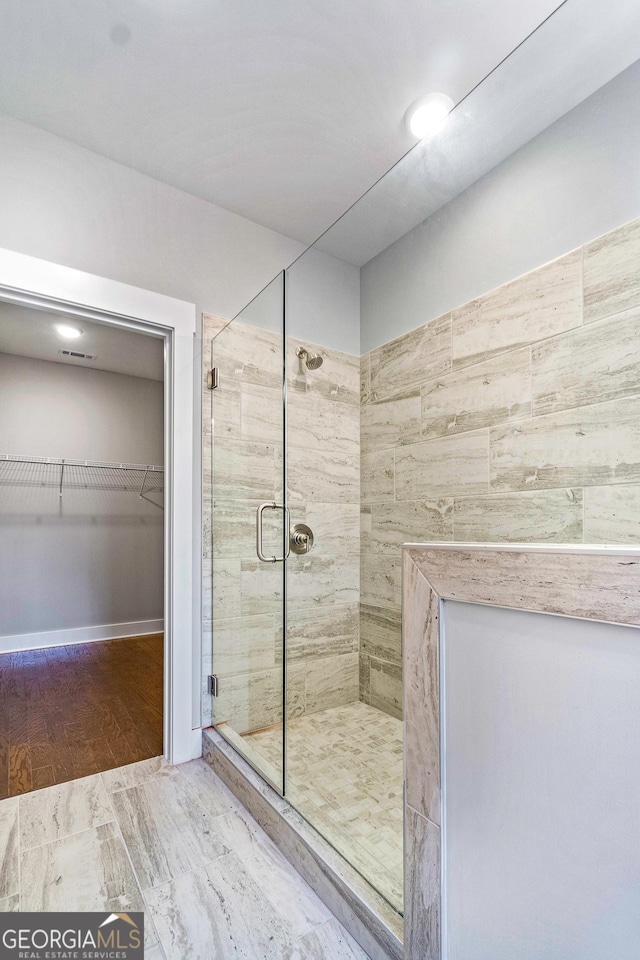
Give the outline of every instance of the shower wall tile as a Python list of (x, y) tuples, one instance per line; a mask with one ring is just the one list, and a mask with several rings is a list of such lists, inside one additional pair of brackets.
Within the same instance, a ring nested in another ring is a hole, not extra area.
[(487, 432), (483, 431), (427, 441), (395, 449), (395, 494), (397, 500), (414, 500), (422, 498), (435, 498), (480, 494), (488, 491), (489, 444)]
[(325, 451), (330, 450), (333, 454), (342, 453), (355, 458), (359, 457), (359, 427), (360, 413), (357, 405), (349, 403), (340, 403), (315, 396), (308, 393), (303, 395), (295, 395), (288, 405), (288, 436), (296, 448), (303, 448), (308, 451), (307, 456), (311, 458), (311, 462), (322, 459)]
[(429, 379), (443, 375), (451, 370), (451, 315), (447, 314), (418, 328), (375, 349), (370, 352), (370, 400), (379, 400)]
[[(359, 406), (360, 388), (360, 357), (320, 345), (307, 342), (301, 344), (300, 340), (291, 337), (287, 339), (287, 385), (293, 388), (295, 394), (301, 393), (334, 401), (348, 403)], [(318, 369), (311, 371), (307, 369), (303, 361), (296, 356), (296, 348), (300, 345), (323, 357), (323, 365)]]
[(586, 543), (631, 544), (640, 544), (640, 485), (619, 485), (615, 486), (591, 487), (584, 490), (585, 499), (584, 520), (585, 525), (584, 538)]
[(402, 666), (398, 663), (393, 663), (370, 656), (369, 660), (370, 670), (370, 682), (369, 702), (371, 706), (375, 707), (392, 716), (402, 719)]
[[(262, 500), (216, 498), (213, 504), (213, 514), (210, 507), (207, 515), (212, 526), (212, 537), (206, 536), (205, 542), (209, 559), (213, 553), (214, 559), (249, 558), (256, 558), (256, 511)], [(281, 549), (283, 540), (282, 511), (266, 511), (263, 518), (264, 551), (276, 553)]]
[(384, 400), (369, 403), (364, 405), (361, 412), (361, 439), (363, 451), (373, 450), (415, 442), (421, 439), (421, 403), (420, 388), (416, 387), (404, 393), (393, 395)]
[(306, 713), (311, 713), (347, 704), (359, 698), (359, 663), (358, 653), (350, 653), (344, 655), (319, 659), (309, 662), (306, 669)]
[(394, 500), (395, 492), (394, 478), (395, 474), (395, 456), (393, 448), (380, 451), (362, 452), (360, 460), (361, 480), (361, 499), (363, 503), (377, 501)]
[(533, 408), (534, 416), (640, 394), (640, 308), (635, 308), (623, 317), (615, 317), (591, 324), (535, 345), (532, 352)]
[(282, 382), (282, 370), (283, 348), (281, 335), (234, 319), (212, 340), (211, 353), (205, 357), (205, 363), (209, 365), (213, 364), (219, 368), (220, 382), (218, 389), (222, 390), (226, 381), (230, 379), (245, 383), (250, 383), (273, 387), (281, 390)]
[[(267, 671), (224, 677), (220, 684), (219, 696), (211, 700), (212, 708), (212, 720), (214, 724), (229, 722), (234, 731), (241, 734), (264, 728), (282, 721), (283, 709), (283, 691), (281, 666)], [(287, 688), (290, 717), (303, 715), (305, 702), (304, 675), (289, 673)]]
[(401, 545), (409, 540), (416, 542), (435, 541), (443, 542), (453, 539), (453, 501), (450, 497), (434, 500), (410, 500), (371, 504), (368, 509), (367, 523), (362, 532), (362, 550), (370, 553), (387, 554), (399, 557)]
[(583, 493), (581, 489), (566, 488), (533, 492), (521, 492), (510, 494), (497, 494), (474, 498), (459, 499), (454, 502), (454, 539), (459, 542), (527, 542), (566, 543), (583, 542)]
[(401, 565), (398, 556), (382, 556), (378, 554), (372, 554), (361, 552), (360, 573), (361, 600), (362, 604), (371, 604), (399, 610), (401, 605)]
[[(297, 610), (287, 623), (287, 663), (313, 659), (312, 660), (344, 654), (358, 653), (359, 637), (359, 603), (332, 606), (325, 614), (315, 610)], [(280, 625), (277, 632), (276, 647), (276, 662), (282, 662), (283, 646), (282, 629)]]
[(358, 453), (346, 454), (328, 449), (312, 451), (305, 447), (294, 446), (294, 438), (290, 437), (288, 452), (288, 486), (290, 503), (314, 501), (321, 502), (358, 503), (360, 492), (360, 468)]
[(513, 281), (453, 311), (453, 369), (481, 361), (495, 355), (542, 339), (578, 326), (582, 323), (582, 250), (577, 250)]
[(426, 384), (421, 389), (422, 438), (427, 439), (467, 432), (499, 423), (517, 420), (530, 416), (531, 410), (531, 362), (530, 347), (525, 347), (465, 368)]
[(230, 619), (240, 617), (242, 613), (241, 576), (241, 559), (233, 558), (205, 562), (203, 566), (203, 604), (209, 615), (208, 619)]
[(640, 306), (640, 275), (638, 268), (640, 257), (640, 220), (634, 220), (594, 241), (585, 247), (584, 264), (584, 318), (587, 323)]
[[(241, 560), (240, 591), (241, 617), (246, 618), (269, 612), (277, 616), (281, 609), (283, 593), (283, 569), (281, 564), (268, 564), (253, 558)], [(280, 541), (279, 548), (281, 557), (282, 545)]]
[(360, 403), (365, 404), (369, 402), (370, 396), (370, 355), (367, 353), (360, 358)]
[(281, 470), (281, 449), (275, 444), (261, 443), (238, 440), (221, 439), (216, 441), (214, 452), (214, 471), (216, 486), (216, 496), (229, 499), (249, 499), (272, 500), (276, 495), (279, 479), (275, 472)]
[(640, 440), (640, 397), (592, 405), (540, 417), (511, 426), (492, 428), (491, 433), (491, 490), (521, 490), (560, 487), (593, 486), (640, 481), (640, 459), (638, 455)]
[(310, 606), (318, 607), (335, 604), (336, 579), (334, 563), (331, 559), (319, 557), (312, 552), (308, 555), (297, 556), (293, 553), (287, 565), (287, 609), (296, 610), (301, 607), (306, 608)]
[(401, 662), (401, 621), (400, 610), (397, 604), (393, 610), (363, 602), (361, 606), (360, 643), (362, 654), (398, 664)]
[(292, 523), (306, 522), (313, 531), (315, 539), (314, 552), (321, 556), (341, 556), (352, 560), (359, 550), (360, 522), (360, 507), (358, 503), (307, 503), (304, 516), (300, 517), (297, 504), (292, 511)]
[(273, 615), (263, 615), (229, 620), (217, 620), (213, 622), (213, 643), (215, 652), (215, 672), (221, 677), (225, 676), (265, 671), (275, 667), (275, 621)]

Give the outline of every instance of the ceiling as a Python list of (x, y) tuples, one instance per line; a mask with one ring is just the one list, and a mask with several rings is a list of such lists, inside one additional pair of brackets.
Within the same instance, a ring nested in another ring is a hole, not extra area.
[(445, 91), (457, 102), (559, 5), (559, 0), (428, 0), (82, 0), (4, 0), (0, 36), (0, 110), (303, 242), (311, 242), (415, 143), (403, 126), (403, 116), (411, 101), (428, 91)]
[[(114, 326), (66, 317), (59, 314), (0, 302), (0, 352), (99, 370), (109, 371), (136, 377), (162, 381), (164, 377), (164, 341), (160, 338), (121, 329)], [(72, 340), (62, 338), (55, 329), (55, 323), (67, 323), (82, 329), (82, 336)], [(94, 360), (84, 360), (61, 356), (59, 352), (63, 348), (94, 355)]]

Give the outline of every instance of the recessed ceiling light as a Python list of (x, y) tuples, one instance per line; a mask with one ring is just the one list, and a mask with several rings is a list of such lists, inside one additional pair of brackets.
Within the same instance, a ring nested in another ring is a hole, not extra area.
[(443, 127), (449, 114), (454, 106), (452, 99), (444, 93), (431, 93), (415, 101), (409, 108), (405, 116), (405, 122), (408, 129), (417, 139), (423, 139), (436, 133)]
[(65, 324), (56, 324), (55, 328), (59, 335), (68, 339), (75, 339), (81, 336), (83, 332), (80, 328)]

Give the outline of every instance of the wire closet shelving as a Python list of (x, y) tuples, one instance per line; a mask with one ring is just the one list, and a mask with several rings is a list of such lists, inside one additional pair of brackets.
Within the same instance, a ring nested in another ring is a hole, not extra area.
[(30, 486), (40, 488), (56, 487), (61, 498), (66, 488), (71, 489), (97, 490), (136, 493), (139, 499), (149, 499), (149, 495), (164, 494), (164, 466), (47, 457), (43, 458), (13, 456), (0, 454), (0, 486)]

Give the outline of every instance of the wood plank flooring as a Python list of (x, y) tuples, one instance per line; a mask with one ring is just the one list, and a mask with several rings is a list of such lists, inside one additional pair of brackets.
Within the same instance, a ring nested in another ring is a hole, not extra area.
[(151, 635), (5, 654), (0, 654), (0, 799), (13, 796), (157, 756), (162, 753), (163, 667), (163, 634)]

